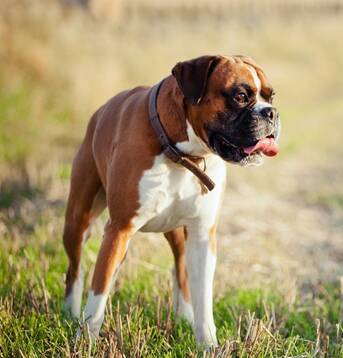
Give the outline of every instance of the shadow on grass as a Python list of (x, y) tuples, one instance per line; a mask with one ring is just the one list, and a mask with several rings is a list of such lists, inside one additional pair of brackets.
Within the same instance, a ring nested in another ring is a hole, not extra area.
[[(22, 179), (13, 179), (4, 181), (0, 184), (0, 232), (8, 233), (10, 237), (15, 238), (19, 235), (22, 237), (32, 234), (43, 221), (55, 221), (55, 217), (61, 217), (64, 211), (65, 203), (61, 200), (50, 200), (47, 195), (48, 189), (48, 185), (32, 185), (28, 180)], [(1, 223), (3, 226), (1, 229)]]
[(23, 200), (27, 199), (32, 201), (33, 200), (44, 196), (44, 189), (37, 187), (33, 187), (25, 181), (18, 181), (15, 180), (11, 181), (4, 181), (1, 185), (0, 207), (0, 211), (8, 209), (11, 207), (20, 205)]

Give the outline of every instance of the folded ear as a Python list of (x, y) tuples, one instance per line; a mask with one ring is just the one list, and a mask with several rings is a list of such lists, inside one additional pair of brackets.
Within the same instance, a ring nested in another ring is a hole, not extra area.
[(208, 80), (211, 74), (218, 63), (221, 57), (215, 56), (203, 56), (192, 60), (177, 63), (172, 70), (172, 74), (176, 79), (178, 85), (184, 96), (189, 100), (191, 104), (195, 105), (200, 103), (205, 93)]

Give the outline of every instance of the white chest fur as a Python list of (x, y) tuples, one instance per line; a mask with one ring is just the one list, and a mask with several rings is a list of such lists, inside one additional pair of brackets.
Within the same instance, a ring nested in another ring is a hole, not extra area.
[(201, 187), (198, 179), (190, 172), (186, 169), (178, 165), (173, 163), (162, 154), (156, 157), (152, 168), (144, 172), (139, 184), (140, 206), (135, 222), (140, 231), (149, 232), (166, 232), (180, 226), (185, 225), (190, 221), (202, 216), (211, 215), (211, 211), (216, 211), (226, 174), (225, 165), (221, 159), (214, 155), (208, 155), (206, 159), (207, 168), (206, 173), (215, 181), (216, 185), (214, 190), (205, 194), (201, 194)]

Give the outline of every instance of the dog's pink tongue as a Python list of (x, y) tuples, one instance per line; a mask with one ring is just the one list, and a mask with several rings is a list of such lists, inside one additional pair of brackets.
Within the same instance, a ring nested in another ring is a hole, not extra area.
[(249, 155), (259, 150), (260, 151), (264, 154), (268, 156), (273, 156), (277, 155), (279, 150), (276, 141), (272, 138), (265, 138), (260, 140), (253, 146), (243, 148), (244, 152)]

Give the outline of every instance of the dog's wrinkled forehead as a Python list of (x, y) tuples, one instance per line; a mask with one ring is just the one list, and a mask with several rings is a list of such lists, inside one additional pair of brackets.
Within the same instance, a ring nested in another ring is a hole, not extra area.
[(228, 57), (222, 57), (222, 59), (218, 65), (212, 76), (212, 82), (220, 89), (228, 90), (235, 87), (244, 86), (253, 92), (256, 97), (256, 101), (260, 103), (267, 102), (266, 98), (268, 98), (273, 91), (272, 87), (268, 81), (264, 72), (261, 67), (254, 62), (251, 58), (242, 56), (230, 56)]

